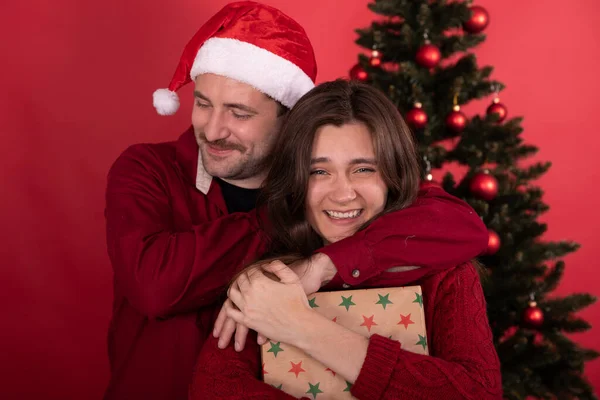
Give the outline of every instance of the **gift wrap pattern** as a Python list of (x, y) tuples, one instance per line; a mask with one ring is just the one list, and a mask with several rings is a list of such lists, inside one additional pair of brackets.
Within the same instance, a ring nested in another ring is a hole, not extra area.
[[(398, 341), (402, 349), (420, 354), (428, 354), (428, 349), (422, 295), (420, 285), (411, 287), (354, 290), (331, 292), (319, 292), (309, 296), (309, 305), (316, 311), (335, 322), (366, 337), (376, 334)], [(351, 385), (333, 371), (295, 347), (279, 342), (269, 341), (261, 347), (263, 378), (265, 382), (297, 398), (306, 397), (316, 400), (343, 399), (353, 399), (350, 393)]]

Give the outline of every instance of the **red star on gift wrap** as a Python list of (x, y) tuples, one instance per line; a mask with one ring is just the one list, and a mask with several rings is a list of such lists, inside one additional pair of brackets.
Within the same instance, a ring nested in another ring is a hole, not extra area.
[(404, 325), (405, 327), (405, 329), (407, 329), (409, 324), (414, 324), (414, 322), (410, 319), (411, 315), (410, 313), (406, 316), (400, 314), (401, 320), (398, 324), (399, 325)]
[(297, 364), (291, 361), (290, 362), (292, 366), (292, 368), (287, 372), (291, 372), (295, 373), (297, 379), (298, 377), (298, 375), (302, 372), (306, 372), (302, 367), (302, 361), (301, 361), (298, 363)]
[(269, 373), (264, 369), (265, 363), (263, 363), (262, 366), (262, 374), (264, 375)]
[(333, 375), (333, 376), (337, 376), (336, 375), (335, 371), (331, 370), (330, 368), (326, 368), (325, 372), (326, 371), (330, 371)]
[(369, 332), (370, 332), (371, 327), (374, 326), (379, 325), (373, 321), (374, 317), (374, 315), (367, 317), (363, 315), (362, 318), (363, 316), (364, 322), (359, 326), (366, 326)]
[(335, 317), (331, 320), (334, 322), (337, 322), (337, 317)]

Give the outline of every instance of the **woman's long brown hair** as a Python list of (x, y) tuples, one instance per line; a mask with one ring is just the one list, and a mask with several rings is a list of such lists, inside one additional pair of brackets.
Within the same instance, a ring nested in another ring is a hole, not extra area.
[[(420, 169), (416, 147), (410, 130), (394, 105), (378, 90), (368, 85), (353, 81), (337, 80), (319, 85), (304, 95), (287, 115), (275, 144), (272, 156), (272, 166), (263, 186), (257, 206), (267, 208), (268, 221), (261, 221), (270, 242), (269, 249), (263, 257), (246, 268), (231, 281), (234, 282), (240, 274), (252, 270), (273, 260), (279, 260), (288, 265), (309, 257), (324, 244), (322, 239), (312, 228), (306, 218), (306, 199), (313, 143), (318, 129), (327, 125), (341, 126), (346, 124), (363, 123), (372, 135), (378, 168), (388, 189), (387, 200), (383, 211), (377, 216), (399, 210), (411, 204), (416, 198), (419, 185)], [(339, 141), (345, 139), (341, 130)], [(365, 228), (372, 220), (364, 224), (361, 229)]]
[[(311, 154), (316, 133), (319, 128), (328, 125), (340, 126), (353, 123), (363, 123), (372, 135), (378, 168), (388, 189), (387, 201), (384, 209), (380, 215), (399, 210), (411, 204), (416, 198), (419, 186), (420, 168), (416, 147), (410, 130), (394, 105), (378, 90), (368, 85), (353, 81), (337, 80), (319, 85), (303, 96), (289, 113), (284, 123), (274, 146), (272, 165), (259, 199), (259, 206), (266, 206), (268, 217), (266, 228), (270, 241), (270, 250), (265, 256), (271, 258), (284, 257), (289, 260), (309, 257), (323, 245), (323, 240), (312, 228), (306, 218), (306, 198), (310, 169)], [(346, 140), (341, 131), (339, 141)]]

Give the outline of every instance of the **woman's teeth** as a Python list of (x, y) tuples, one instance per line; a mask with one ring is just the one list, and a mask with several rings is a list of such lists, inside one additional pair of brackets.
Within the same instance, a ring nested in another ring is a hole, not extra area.
[(354, 218), (358, 217), (361, 213), (362, 210), (358, 209), (360, 210), (356, 210), (347, 212), (326, 211), (324, 212), (330, 217), (336, 219), (347, 219)]

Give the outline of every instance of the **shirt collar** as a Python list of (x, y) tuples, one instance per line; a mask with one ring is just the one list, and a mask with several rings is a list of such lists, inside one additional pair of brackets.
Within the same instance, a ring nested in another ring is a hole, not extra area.
[(194, 183), (196, 188), (205, 195), (208, 194), (213, 178), (203, 167), (202, 157), (194, 134), (193, 127), (191, 127), (181, 135), (176, 144), (176, 157), (183, 170), (184, 174), (189, 181)]
[(197, 163), (196, 174), (196, 181), (195, 179), (196, 188), (204, 194), (206, 195), (208, 192), (212, 182), (212, 176), (204, 169), (202, 160), (202, 156), (200, 151), (198, 151)]

